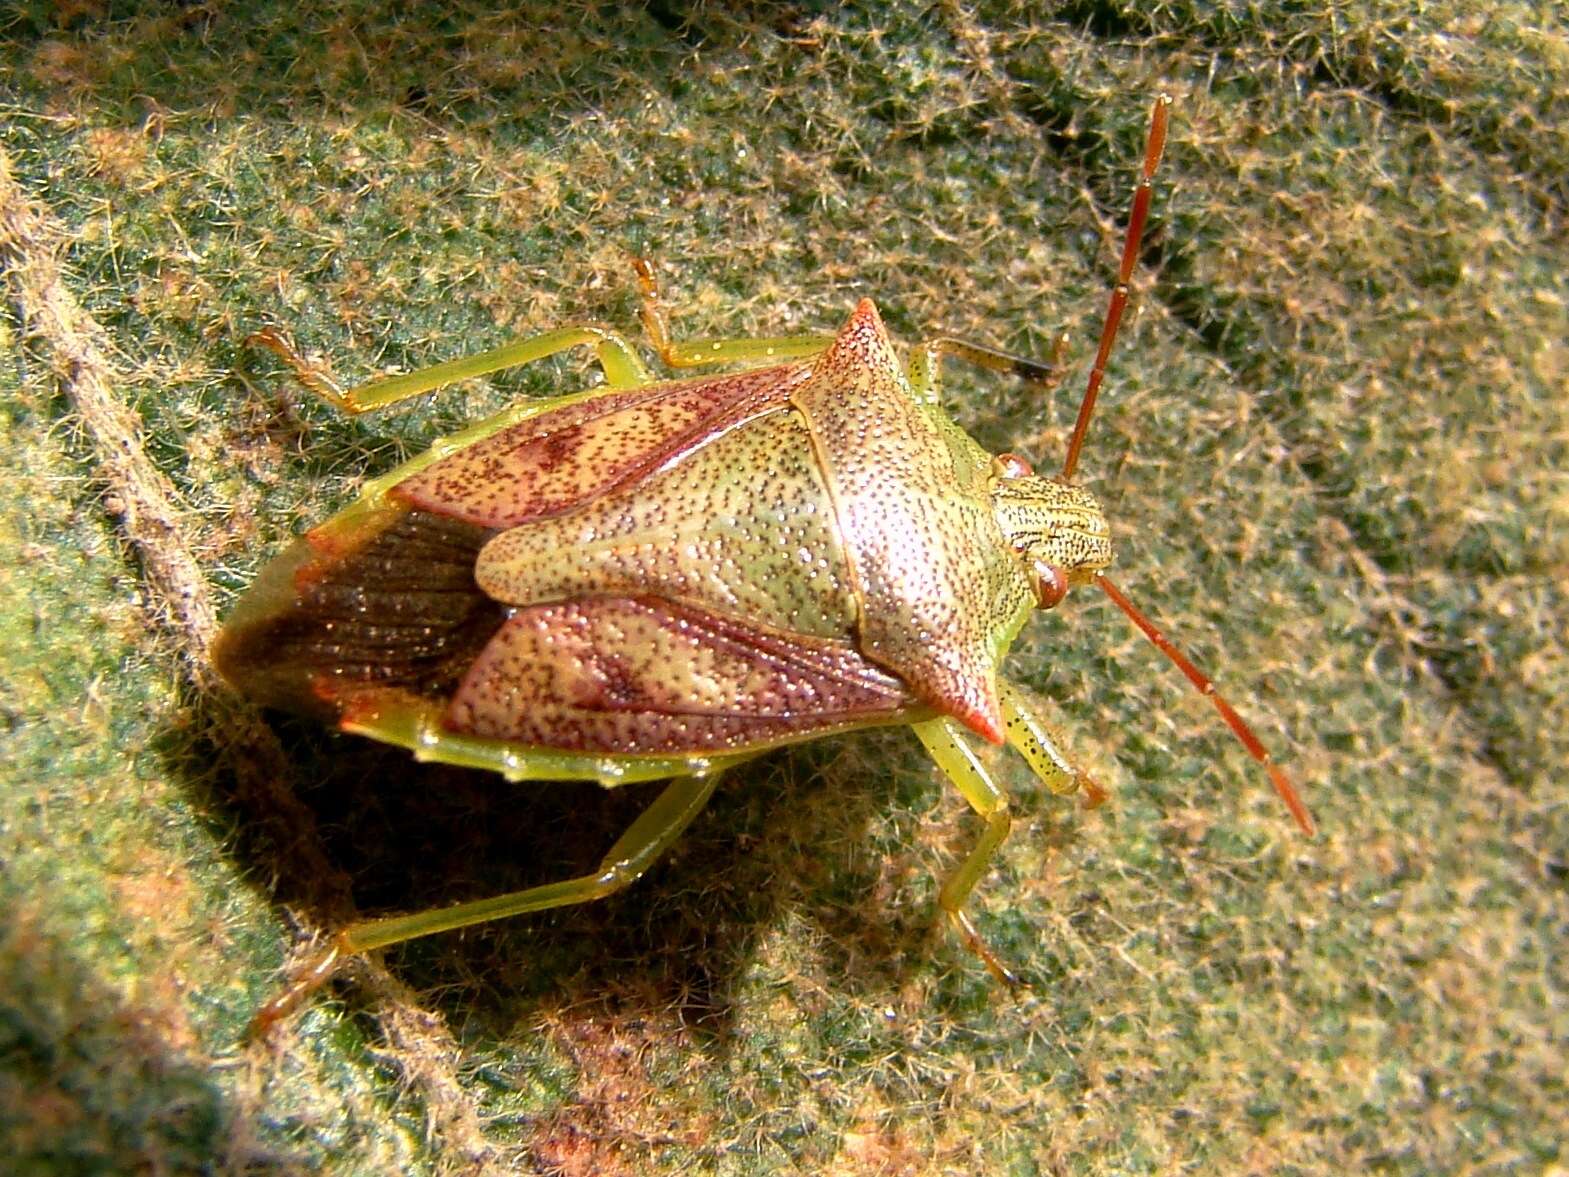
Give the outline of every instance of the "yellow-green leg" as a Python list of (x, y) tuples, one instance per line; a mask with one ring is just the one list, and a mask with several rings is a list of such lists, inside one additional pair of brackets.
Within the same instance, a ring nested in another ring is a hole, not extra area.
[(481, 900), (399, 916), (363, 921), (349, 925), (334, 936), (327, 948), (304, 967), (284, 992), (264, 1006), (253, 1020), (251, 1032), (258, 1035), (290, 1013), (311, 992), (327, 981), (345, 957), (424, 936), (534, 911), (579, 904), (606, 897), (638, 879), (668, 850), (707, 804), (722, 774), (716, 772), (703, 776), (675, 777), (609, 850), (594, 872), (566, 881), (542, 885)]
[(1003, 680), (999, 684), (1008, 744), (1021, 754), (1037, 777), (1056, 795), (1070, 795), (1083, 790), (1090, 805), (1099, 804), (1105, 797), (1104, 791), (1085, 773), (1074, 765), (1063, 749), (1061, 736), (1042, 714), (1046, 701), (1019, 684)]
[(641, 301), (640, 316), (650, 343), (665, 364), (673, 368), (699, 367), (724, 363), (769, 363), (814, 355), (823, 351), (834, 341), (832, 336), (812, 335), (673, 342), (668, 327), (668, 308), (662, 297), (651, 263), (645, 258), (634, 258), (633, 263), (637, 276)]
[(1051, 389), (1061, 380), (1068, 339), (1064, 332), (1055, 339), (1050, 359), (1044, 361), (1011, 353), (985, 345), (949, 336), (939, 336), (925, 341), (916, 348), (910, 359), (908, 376), (918, 402), (934, 404), (939, 402), (941, 383), (940, 367), (943, 357), (951, 357), (987, 370), (1015, 376), (1044, 389)]
[(942, 882), (938, 903), (965, 942), (998, 980), (1010, 985), (1019, 985), (1018, 979), (986, 945), (962, 907), (1012, 826), (1006, 794), (993, 782), (955, 720), (944, 717), (911, 725), (935, 762), (987, 824), (978, 840), (957, 868)]
[[(968, 946), (995, 977), (1008, 984), (1019, 984), (1017, 978), (984, 942), (963, 908), (1011, 826), (1007, 796), (990, 776), (958, 722), (944, 717), (911, 726), (936, 763), (985, 822), (985, 828), (968, 854), (943, 883), (939, 893), (939, 904)], [(1068, 795), (1083, 790), (1089, 804), (1099, 804), (1106, 793), (1069, 759), (1055, 730), (1041, 715), (1043, 701), (1022, 686), (1004, 680), (999, 683), (1008, 744), (1021, 754), (1037, 777), (1055, 794)]]
[(247, 342), (270, 349), (288, 364), (301, 384), (343, 412), (357, 414), (393, 405), (455, 382), (530, 363), (581, 346), (592, 346), (610, 388), (630, 388), (649, 383), (652, 379), (631, 345), (617, 333), (595, 326), (565, 327), (516, 341), (491, 350), (437, 364), (408, 373), (377, 378), (346, 391), (307, 362), (277, 327), (268, 326), (248, 337)]

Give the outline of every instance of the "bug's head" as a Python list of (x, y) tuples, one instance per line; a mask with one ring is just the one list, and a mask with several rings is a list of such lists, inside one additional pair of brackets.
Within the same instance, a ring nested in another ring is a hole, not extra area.
[(1024, 561), (1041, 608), (1052, 608), (1062, 600), (1069, 588), (1092, 583), (1096, 573), (1109, 566), (1113, 559), (1109, 525), (1097, 500), (1084, 489), (1061, 480), (1035, 475), (1024, 460), (1008, 453), (994, 458), (991, 494), (994, 513), (1005, 538)]

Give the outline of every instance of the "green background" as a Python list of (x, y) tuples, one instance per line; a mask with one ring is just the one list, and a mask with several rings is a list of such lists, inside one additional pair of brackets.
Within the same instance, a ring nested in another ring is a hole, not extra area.
[[(1566, 649), (1569, 43), (1561, 7), (1513, 5), (916, 5), (384, 6), (335, 4), (13, 4), (0, 17), (0, 135), (22, 196), (62, 231), (63, 288), (103, 330), (96, 347), (139, 435), (128, 452), (85, 400), (72, 340), (40, 324), (27, 247), (5, 252), (0, 608), (0, 1146), (20, 1173), (1347, 1173), (1565, 1173), (1569, 671)], [(1115, 795), (1097, 812), (1044, 795), (1013, 756), (996, 761), (1023, 814), (971, 910), (1032, 988), (1006, 993), (933, 922), (935, 883), (977, 828), (905, 731), (850, 735), (773, 756), (736, 773), (669, 862), (613, 901), (410, 944), (351, 974), (260, 1046), (240, 1042), (300, 932), (361, 911), (402, 910), (564, 876), (589, 866), (645, 799), (576, 785), (510, 786), (239, 707), (202, 670), (203, 633), (148, 570), (188, 560), (221, 610), (289, 535), (347, 502), (357, 482), (511, 397), (582, 386), (593, 366), (575, 355), (393, 413), (344, 421), (241, 340), (276, 320), (344, 380), (431, 363), (574, 320), (636, 327), (629, 250), (656, 256), (684, 337), (832, 330), (858, 296), (874, 296), (899, 340), (941, 330), (1040, 355), (1067, 328), (1076, 371), (1053, 397), (955, 369), (947, 399), (983, 445), (1059, 461), (1106, 299), (1153, 96), (1177, 99), (1134, 303), (1080, 473), (1114, 519), (1122, 586), (1220, 680), (1300, 784), (1323, 830), (1305, 841), (1208, 705), (1095, 593), (1029, 626), (1009, 670), (1054, 697), (1072, 747)]]

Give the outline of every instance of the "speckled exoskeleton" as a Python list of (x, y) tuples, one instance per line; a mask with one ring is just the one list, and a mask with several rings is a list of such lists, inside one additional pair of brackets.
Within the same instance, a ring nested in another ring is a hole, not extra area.
[(311, 370), (274, 329), (255, 337), (287, 360), (305, 384), (350, 413), (383, 407), (448, 383), (590, 346), (606, 375), (603, 388), (512, 406), (367, 485), (358, 501), (306, 535), (269, 565), (231, 614), (213, 655), (222, 675), (258, 702), (320, 714), (344, 729), (409, 748), (418, 759), (492, 769), (510, 780), (589, 778), (608, 785), (670, 777), (670, 783), (588, 876), (474, 903), (348, 926), (265, 1022), (330, 973), (336, 957), (467, 924), (600, 897), (638, 878), (695, 817), (728, 767), (779, 746), (873, 725), (908, 725), (985, 823), (980, 839), (940, 889), (940, 906), (995, 976), (1013, 979), (969, 923), (963, 904), (1009, 828), (1008, 801), (971, 746), (972, 739), (1012, 745), (1053, 792), (1096, 791), (1066, 753), (1029, 694), (1000, 675), (999, 664), (1034, 609), (1057, 607), (1071, 588), (1098, 583), (1214, 699), (1307, 829), (1308, 818), (1289, 783), (1234, 712), (1102, 574), (1113, 558), (1110, 531), (1097, 500), (1071, 480), (1127, 295), (1166, 129), (1167, 99), (1156, 104), (1118, 279), (1062, 474), (1040, 477), (1017, 455), (990, 456), (939, 405), (939, 368), (945, 356), (1047, 382), (1059, 368), (944, 336), (922, 343), (902, 365), (871, 300), (862, 300), (836, 336), (674, 343), (650, 266), (639, 260), (644, 326), (667, 366), (751, 365), (726, 374), (656, 381), (624, 338), (600, 327), (568, 327), (475, 356), (342, 392)]

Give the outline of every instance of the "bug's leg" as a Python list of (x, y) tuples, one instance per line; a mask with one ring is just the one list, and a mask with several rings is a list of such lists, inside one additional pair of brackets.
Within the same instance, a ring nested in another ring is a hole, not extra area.
[(1087, 774), (1073, 764), (1065, 752), (1060, 734), (1043, 716), (1044, 700), (1019, 684), (1000, 679), (999, 684), (1008, 744), (1021, 754), (1037, 777), (1054, 793), (1060, 795), (1083, 794), (1086, 807), (1095, 808), (1107, 799), (1107, 792)]
[(641, 304), (640, 317), (650, 344), (666, 365), (673, 368), (698, 367), (720, 363), (745, 362), (767, 363), (813, 355), (823, 351), (833, 342), (833, 335), (810, 335), (673, 342), (669, 334), (668, 308), (662, 297), (651, 263), (645, 258), (637, 257), (632, 260), (638, 281)]
[(606, 897), (638, 879), (668, 850), (707, 804), (722, 774), (717, 772), (702, 776), (675, 777), (609, 850), (594, 872), (569, 880), (537, 886), (481, 900), (408, 914), (353, 923), (335, 934), (326, 949), (306, 964), (284, 992), (262, 1007), (251, 1022), (250, 1035), (256, 1037), (293, 1011), (305, 997), (327, 981), (345, 957), (428, 935), (534, 911), (578, 904)]
[(944, 717), (911, 725), (939, 767), (987, 824), (980, 837), (958, 867), (944, 880), (939, 893), (939, 904), (967, 945), (983, 962), (995, 978), (1011, 986), (1021, 982), (986, 945), (962, 907), (1011, 827), (1007, 796), (990, 777), (955, 721)]
[(1054, 340), (1050, 358), (1044, 361), (1011, 353), (985, 345), (949, 336), (939, 336), (925, 341), (917, 347), (910, 360), (909, 377), (918, 402), (933, 404), (938, 402), (941, 383), (940, 368), (943, 357), (952, 357), (988, 370), (1014, 376), (1048, 391), (1059, 383), (1064, 373), (1064, 361), (1069, 340), (1065, 331)]
[(302, 385), (343, 412), (357, 414), (385, 407), (429, 392), (455, 382), (526, 364), (581, 346), (593, 346), (610, 388), (628, 388), (648, 383), (652, 379), (631, 345), (617, 333), (595, 326), (565, 327), (516, 341), (491, 350), (437, 364), (408, 373), (382, 377), (346, 390), (309, 364), (280, 330), (270, 325), (247, 337), (246, 342), (272, 351), (288, 365)]

